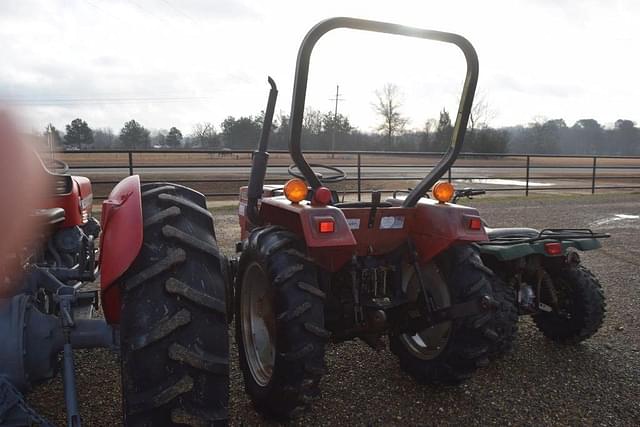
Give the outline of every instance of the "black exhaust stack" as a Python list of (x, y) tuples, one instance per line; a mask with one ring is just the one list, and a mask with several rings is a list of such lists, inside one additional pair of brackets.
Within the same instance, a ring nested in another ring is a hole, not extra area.
[(253, 152), (252, 161), (252, 165), (247, 194), (248, 198), (247, 207), (247, 218), (254, 226), (261, 225), (261, 220), (258, 213), (257, 203), (262, 196), (264, 183), (269, 155), (267, 151), (269, 137), (271, 129), (278, 91), (274, 80), (268, 76), (268, 82), (271, 87), (269, 94), (267, 106), (264, 118), (261, 136), (257, 150)]

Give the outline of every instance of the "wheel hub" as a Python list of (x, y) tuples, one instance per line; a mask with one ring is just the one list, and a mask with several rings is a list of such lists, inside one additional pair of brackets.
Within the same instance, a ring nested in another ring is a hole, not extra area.
[(275, 342), (276, 336), (276, 320), (273, 290), (267, 273), (259, 263), (253, 262), (247, 268), (243, 278), (241, 300), (240, 318), (245, 356), (252, 376), (255, 382), (264, 388), (272, 378), (275, 362), (276, 350)]
[[(405, 347), (415, 356), (424, 360), (430, 360), (436, 358), (444, 349), (449, 339), (451, 328), (451, 321), (440, 323), (415, 334), (402, 334), (400, 338)], [(422, 273), (423, 279), (432, 295), (435, 303), (438, 308), (443, 308), (451, 305), (450, 293), (447, 285), (434, 265), (429, 264), (423, 269)], [(412, 266), (405, 270), (404, 274), (407, 292), (409, 299), (415, 301), (419, 298), (424, 298), (421, 291), (421, 287), (414, 269)]]

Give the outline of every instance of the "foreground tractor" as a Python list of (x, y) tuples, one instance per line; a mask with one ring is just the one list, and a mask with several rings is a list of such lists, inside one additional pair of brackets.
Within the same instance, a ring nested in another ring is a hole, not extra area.
[[(499, 339), (496, 329), (501, 329), (496, 308), (502, 306), (492, 292), (493, 272), (483, 265), (476, 243), (489, 240), (477, 210), (449, 203), (454, 194), (450, 183), (437, 183), (460, 153), (478, 76), (478, 63), (474, 48), (464, 37), (453, 34), (348, 18), (335, 18), (319, 23), (307, 34), (299, 50), (291, 111), (290, 153), (294, 163), (288, 170), (295, 177), (283, 186), (264, 186), (268, 155), (268, 139), (277, 93), (275, 83), (269, 78), (271, 87), (260, 144), (254, 155), (249, 186), (241, 188), (239, 214), (241, 234), (235, 284), (235, 315), (236, 337), (246, 389), (258, 411), (267, 416), (283, 419), (298, 416), (320, 392), (320, 380), (326, 369), (324, 358), (326, 344), (358, 338), (378, 350), (388, 343), (404, 371), (421, 383), (456, 384), (470, 377), (477, 367), (487, 364), (490, 347)], [(301, 134), (310, 57), (315, 44), (321, 36), (337, 27), (422, 38), (453, 44), (462, 50), (467, 62), (467, 72), (451, 143), (443, 158), (419, 184), (404, 196), (381, 200), (381, 192), (373, 192), (370, 202), (340, 202), (337, 194), (326, 185), (346, 178), (339, 168), (308, 164), (301, 151)], [(431, 187), (434, 199), (425, 197)]]
[[(206, 209), (204, 196), (181, 186), (166, 183), (141, 185), (138, 176), (128, 177), (118, 184), (103, 205), (101, 224), (92, 216), (92, 188), (87, 178), (51, 172), (43, 165), (43, 171), (55, 185), (53, 193), (33, 215), (42, 225), (42, 232), (12, 255), (20, 259), (22, 270), (2, 279), (14, 291), (0, 297), (0, 333), (3, 343), (0, 347), (0, 426), (50, 425), (25, 402), (22, 393), (62, 370), (68, 426), (81, 426), (76, 389), (73, 349), (109, 347), (120, 353), (124, 420), (125, 425), (226, 424), (228, 400), (228, 348), (225, 297), (225, 260), (220, 254), (216, 244), (211, 215)], [(103, 319), (95, 312), (102, 308)], [(99, 238), (99, 257), (96, 243)]]
[[(602, 287), (595, 275), (581, 263), (579, 252), (601, 248), (599, 239), (608, 238), (608, 234), (595, 232), (589, 229), (550, 229), (538, 230), (530, 228), (492, 228), (484, 224), (489, 240), (478, 244), (483, 262), (495, 272), (499, 279), (494, 284), (494, 291), (504, 306), (500, 311), (499, 339), (492, 345), (491, 354), (498, 356), (512, 349), (517, 333), (518, 315), (531, 315), (535, 324), (544, 335), (553, 341), (566, 344), (576, 344), (589, 338), (598, 331), (603, 322), (605, 313), (605, 299)], [(484, 190), (465, 189), (456, 191), (454, 203), (460, 198), (484, 194)]]

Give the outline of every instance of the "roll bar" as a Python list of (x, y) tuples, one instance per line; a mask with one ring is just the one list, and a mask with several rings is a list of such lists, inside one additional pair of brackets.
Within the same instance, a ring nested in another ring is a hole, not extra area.
[(425, 178), (410, 192), (403, 203), (403, 207), (414, 207), (418, 201), (454, 163), (461, 149), (472, 105), (477, 83), (479, 69), (476, 51), (468, 40), (458, 34), (422, 29), (383, 22), (343, 17), (336, 17), (319, 22), (307, 33), (300, 46), (297, 59), (290, 119), (290, 133), (289, 150), (293, 160), (312, 188), (319, 188), (321, 184), (302, 154), (301, 147), (301, 136), (309, 68), (311, 54), (316, 43), (323, 35), (334, 29), (343, 28), (391, 34), (432, 40), (454, 44), (462, 50), (467, 63), (467, 71), (451, 142), (447, 151)]

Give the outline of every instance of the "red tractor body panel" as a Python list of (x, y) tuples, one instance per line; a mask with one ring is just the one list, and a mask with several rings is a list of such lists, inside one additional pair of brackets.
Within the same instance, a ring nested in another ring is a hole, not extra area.
[(66, 194), (57, 195), (48, 199), (43, 208), (55, 208), (57, 207), (65, 209), (65, 220), (59, 227), (71, 227), (84, 224), (91, 215), (93, 201), (93, 197), (91, 183), (88, 178), (79, 176), (71, 176), (72, 182), (71, 191)]
[(440, 203), (434, 200), (422, 198), (416, 206), (414, 219), (410, 233), (418, 250), (418, 256), (423, 263), (428, 261), (452, 245), (457, 244), (469, 244), (475, 242), (487, 241), (488, 237), (481, 221), (479, 229), (473, 229), (471, 225), (471, 219), (480, 220), (479, 212), (474, 208), (448, 203)]
[[(477, 226), (480, 217), (476, 209), (458, 205), (438, 202), (428, 199), (422, 199), (415, 208), (389, 207), (377, 207), (372, 215), (372, 208), (339, 208), (332, 206), (313, 206), (308, 202), (292, 203), (282, 196), (262, 198), (260, 209), (260, 216), (266, 224), (282, 226), (304, 237), (310, 255), (324, 269), (334, 272), (343, 267), (353, 256), (384, 255), (401, 246), (410, 238), (415, 244), (420, 262), (425, 263), (452, 245), (457, 244), (484, 241), (488, 240), (484, 227), (472, 228), (472, 218)], [(334, 222), (333, 231), (322, 233), (318, 224), (324, 221)], [(244, 227), (246, 220), (241, 209), (240, 221), (243, 239), (247, 237), (249, 231)]]
[[(265, 223), (282, 226), (304, 237), (310, 256), (314, 258), (319, 265), (328, 271), (336, 271), (349, 261), (354, 253), (357, 242), (350, 230), (343, 212), (339, 209), (332, 206), (314, 207), (308, 202), (292, 203), (283, 196), (262, 199), (260, 213)], [(330, 233), (321, 233), (319, 229), (319, 221), (332, 221), (334, 225), (334, 231)]]
[(114, 187), (107, 200), (103, 202), (101, 223), (102, 231), (100, 245), (100, 259), (102, 306), (107, 322), (111, 324), (119, 323), (120, 309), (120, 296), (117, 281), (120, 277), (131, 265), (137, 256), (141, 248), (143, 239), (143, 225), (140, 183), (139, 176), (134, 175), (124, 179)]

